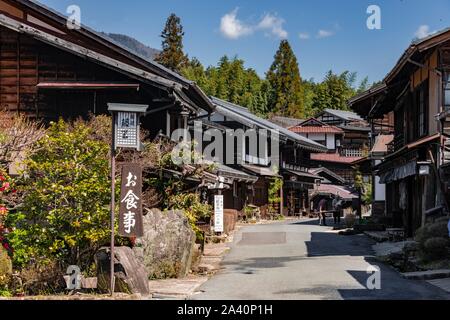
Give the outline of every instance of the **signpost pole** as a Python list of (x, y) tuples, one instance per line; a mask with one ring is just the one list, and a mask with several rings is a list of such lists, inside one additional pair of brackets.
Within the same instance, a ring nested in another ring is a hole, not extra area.
[(113, 297), (115, 288), (114, 289), (115, 284), (114, 265), (114, 253), (115, 231), (115, 177), (116, 173), (115, 162), (115, 115), (113, 112), (112, 117), (112, 133), (111, 156), (111, 223), (111, 233), (110, 256), (110, 292)]

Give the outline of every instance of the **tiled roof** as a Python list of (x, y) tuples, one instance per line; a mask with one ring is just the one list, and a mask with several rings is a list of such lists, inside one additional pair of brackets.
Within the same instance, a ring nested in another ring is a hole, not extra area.
[(394, 137), (394, 135), (379, 135), (376, 139), (374, 146), (371, 151), (373, 153), (385, 153), (388, 151), (388, 147), (387, 145), (393, 141)]
[(343, 130), (338, 128), (334, 126), (295, 126), (297, 127), (292, 127), (288, 129), (291, 131), (297, 133), (328, 133), (343, 134), (344, 132)]
[(286, 129), (267, 120), (259, 117), (253, 114), (247, 109), (243, 107), (211, 96), (211, 101), (216, 108), (216, 112), (248, 126), (250, 125), (254, 125), (262, 129), (278, 131), (278, 133), (288, 139), (297, 143), (305, 149), (315, 152), (324, 152), (327, 150), (325, 146), (304, 137)]
[(344, 157), (336, 153), (331, 154), (327, 153), (323, 153), (319, 154), (311, 154), (311, 158), (312, 160), (329, 162), (342, 163), (350, 164), (353, 162), (361, 159), (361, 157)]
[(305, 120), (301, 119), (291, 118), (279, 116), (274, 116), (270, 118), (270, 120), (271, 122), (285, 128), (288, 128), (296, 126), (302, 123)]
[(357, 120), (359, 121), (363, 120), (359, 115), (351, 111), (329, 109), (328, 108), (323, 111), (330, 114), (347, 121), (353, 120)]
[(319, 186), (312, 192), (313, 196), (316, 195), (338, 195), (344, 199), (345, 200), (350, 201), (353, 199), (357, 199), (358, 195), (346, 188), (340, 186), (324, 184), (322, 184)]

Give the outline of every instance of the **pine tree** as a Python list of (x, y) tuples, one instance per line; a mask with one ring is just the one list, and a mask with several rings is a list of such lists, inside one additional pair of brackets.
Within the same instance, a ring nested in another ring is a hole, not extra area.
[(183, 51), (183, 38), (184, 34), (183, 29), (180, 18), (175, 15), (176, 14), (171, 14), (167, 20), (164, 30), (162, 31), (161, 36), (163, 38), (162, 45), (162, 52), (157, 56), (155, 60), (173, 71), (177, 72), (181, 72), (182, 68), (186, 66), (188, 62), (188, 58)]
[(304, 116), (304, 100), (300, 74), (297, 59), (288, 41), (282, 39), (279, 49), (274, 57), (274, 61), (266, 75), (271, 88), (269, 107), (272, 113), (280, 115), (300, 118)]

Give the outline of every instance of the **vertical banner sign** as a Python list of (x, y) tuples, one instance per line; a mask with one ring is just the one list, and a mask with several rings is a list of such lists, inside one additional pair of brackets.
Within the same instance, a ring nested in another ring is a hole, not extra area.
[(142, 168), (137, 164), (129, 164), (122, 167), (122, 172), (121, 193), (120, 200), (119, 223), (119, 235), (125, 237), (143, 237), (142, 204)]
[(224, 213), (224, 204), (223, 195), (215, 195), (214, 200), (214, 231), (218, 233), (223, 233), (224, 231), (224, 217), (223, 219)]

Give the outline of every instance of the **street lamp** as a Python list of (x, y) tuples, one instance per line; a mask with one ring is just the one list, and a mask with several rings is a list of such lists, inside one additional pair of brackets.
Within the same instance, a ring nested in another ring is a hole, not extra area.
[(115, 159), (117, 148), (128, 148), (140, 151), (142, 150), (142, 145), (140, 139), (140, 117), (145, 114), (149, 105), (120, 104), (112, 103), (108, 103), (108, 110), (112, 116), (112, 131), (111, 154), (111, 222), (110, 220), (111, 228), (110, 263), (110, 284), (111, 296), (114, 296), (114, 287), (115, 283), (114, 270), (114, 253), (115, 231), (115, 174), (116, 176)]

